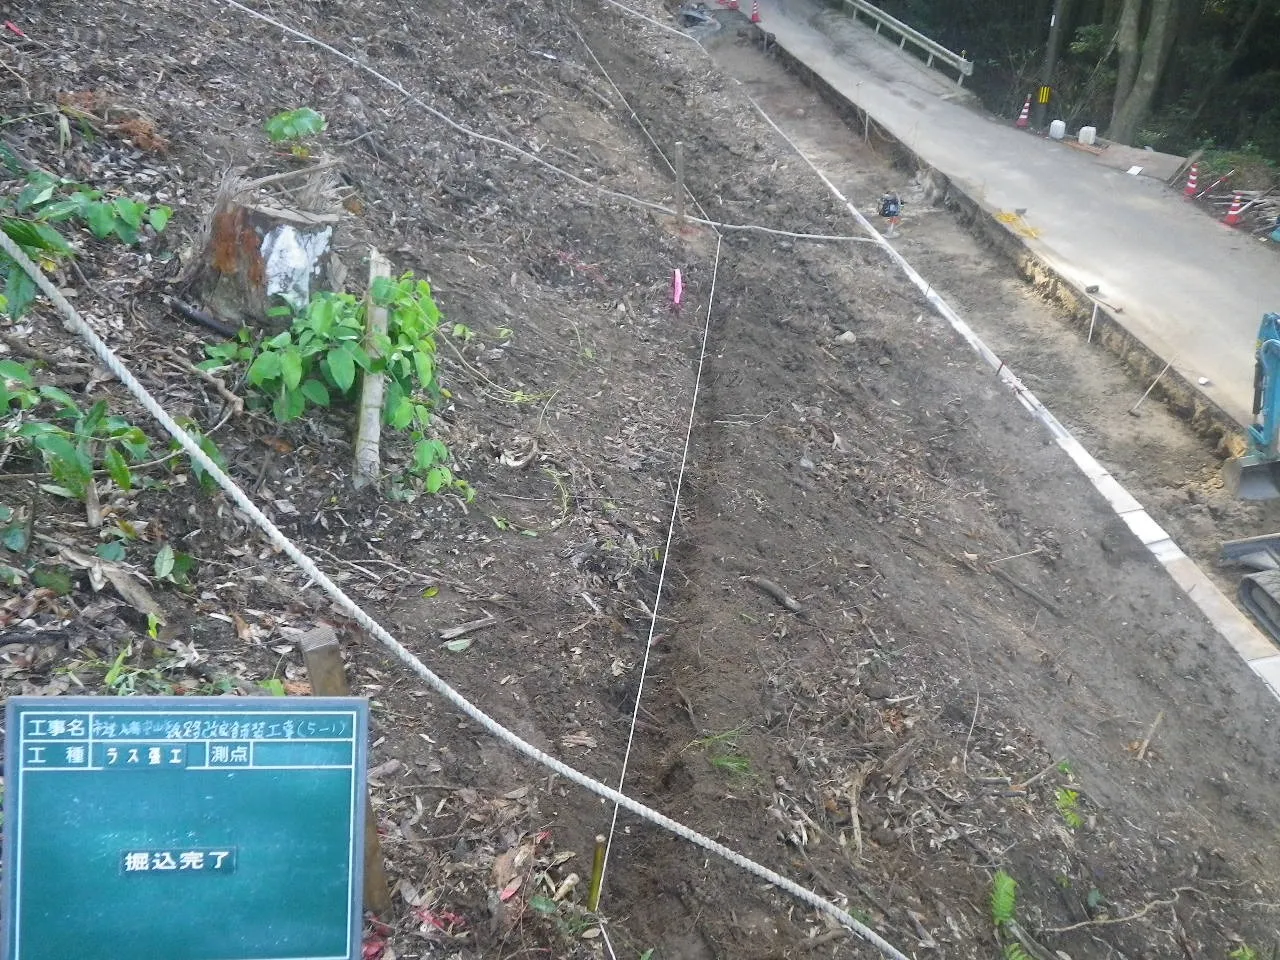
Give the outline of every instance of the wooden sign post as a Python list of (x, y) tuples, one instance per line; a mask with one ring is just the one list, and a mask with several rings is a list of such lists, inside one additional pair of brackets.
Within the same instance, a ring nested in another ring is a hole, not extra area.
[[(337, 636), (331, 627), (323, 625), (304, 634), (299, 642), (314, 695), (327, 697), (345, 697), (350, 695)], [(365, 908), (381, 918), (389, 918), (393, 906), (377, 831), (377, 823), (367, 791), (365, 797), (364, 877), (363, 894)]]

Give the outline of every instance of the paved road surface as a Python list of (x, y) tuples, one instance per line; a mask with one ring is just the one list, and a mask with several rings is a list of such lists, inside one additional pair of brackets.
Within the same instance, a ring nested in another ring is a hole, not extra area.
[[(1212, 220), (1158, 180), (1113, 169), (1092, 156), (991, 119), (969, 105), (945, 75), (927, 68), (884, 37), (813, 0), (761, 0), (762, 25), (779, 43), (992, 213), (1027, 207), (1026, 222), (1041, 233), (1026, 243), (1059, 273), (1081, 287), (1098, 284), (1104, 299), (1124, 309), (1118, 320), (1189, 379), (1208, 378), (1204, 391), (1241, 423), (1250, 420), (1254, 340), (1262, 313), (1280, 310), (1280, 250)], [(927, 230), (927, 220), (911, 221), (908, 208), (903, 230)], [(862, 207), (876, 198), (857, 198)]]

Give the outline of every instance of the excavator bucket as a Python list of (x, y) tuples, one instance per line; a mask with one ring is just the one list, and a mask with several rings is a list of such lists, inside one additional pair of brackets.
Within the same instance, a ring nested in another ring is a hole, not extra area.
[(1280, 462), (1258, 451), (1225, 461), (1223, 468), (1223, 479), (1229, 494), (1247, 500), (1263, 500), (1280, 498)]

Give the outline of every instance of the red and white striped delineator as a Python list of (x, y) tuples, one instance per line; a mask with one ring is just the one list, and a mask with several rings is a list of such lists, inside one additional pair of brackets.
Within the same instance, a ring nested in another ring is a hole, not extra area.
[(1231, 227), (1237, 226), (1241, 221), (1242, 199), (1241, 194), (1237, 192), (1233, 197), (1233, 201), (1224, 221), (1224, 224)]
[(1032, 97), (1029, 95), (1026, 100), (1019, 116), (1015, 124), (1018, 129), (1026, 129), (1029, 125), (1029, 116)]
[(1184, 188), (1184, 196), (1188, 198), (1193, 198), (1198, 191), (1198, 163), (1193, 163), (1188, 174), (1187, 182)]
[(753, 23), (761, 23), (761, 18), (758, 0), (753, 0), (751, 9), (750, 20)]

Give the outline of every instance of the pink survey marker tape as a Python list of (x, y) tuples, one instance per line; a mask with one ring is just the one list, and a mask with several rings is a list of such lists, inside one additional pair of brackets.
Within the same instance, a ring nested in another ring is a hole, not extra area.
[(682, 301), (683, 289), (682, 275), (679, 268), (674, 268), (672, 278), (672, 300), (673, 306), (679, 307)]

